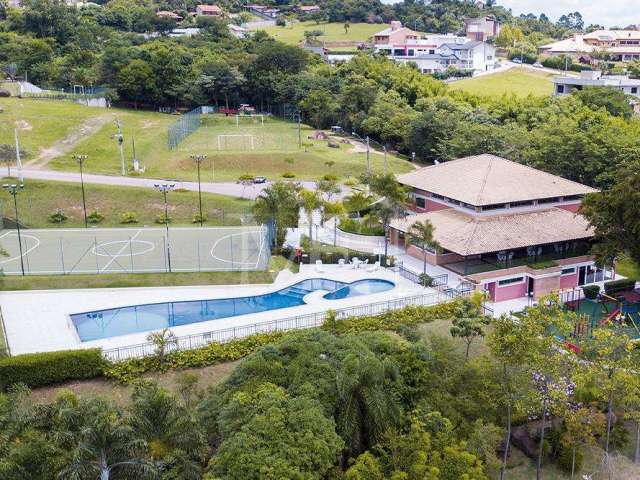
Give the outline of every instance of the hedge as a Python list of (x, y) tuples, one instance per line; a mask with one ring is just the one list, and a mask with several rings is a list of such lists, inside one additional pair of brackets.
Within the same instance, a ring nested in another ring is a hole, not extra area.
[(103, 358), (100, 349), (83, 349), (19, 355), (0, 359), (0, 391), (4, 391), (10, 386), (17, 383), (22, 383), (31, 388), (40, 387), (72, 380), (82, 380), (95, 378), (103, 375), (106, 362)]
[(621, 292), (628, 291), (632, 291), (635, 287), (636, 279), (622, 279), (620, 280), (610, 281), (605, 283), (604, 286), (605, 293), (610, 296), (614, 296)]
[(587, 285), (582, 287), (583, 293), (584, 291), (585, 298), (593, 300), (597, 299), (600, 292), (600, 286), (598, 285)]

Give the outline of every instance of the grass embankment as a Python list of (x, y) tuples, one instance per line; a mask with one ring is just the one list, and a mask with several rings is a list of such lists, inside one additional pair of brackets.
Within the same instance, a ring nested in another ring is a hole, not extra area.
[(505, 94), (509, 95), (514, 94), (519, 97), (525, 97), (529, 95), (538, 96), (550, 96), (553, 92), (553, 84), (551, 78), (555, 75), (544, 71), (536, 71), (531, 69), (518, 67), (507, 71), (493, 74), (484, 75), (479, 77), (457, 81), (449, 84), (450, 89), (455, 90), (462, 90), (469, 93), (482, 96), (500, 96)]
[[(44, 168), (72, 171), (77, 171), (77, 164), (72, 157), (75, 153), (88, 155), (85, 165), (85, 172), (120, 175), (119, 145), (114, 137), (116, 117), (121, 123), (124, 139), (124, 153), (128, 171), (132, 168), (134, 138), (136, 157), (145, 169), (145, 177), (193, 180), (197, 178), (196, 164), (189, 158), (192, 153), (207, 154), (209, 159), (202, 165), (202, 181), (236, 181), (240, 175), (247, 173), (267, 176), (270, 180), (281, 178), (284, 173), (291, 172), (299, 180), (317, 180), (330, 171), (342, 179), (360, 174), (366, 170), (366, 155), (363, 149), (355, 149), (353, 145), (339, 144), (339, 148), (330, 148), (325, 140), (307, 139), (315, 130), (303, 124), (301, 131), (303, 146), (299, 148), (297, 124), (265, 116), (264, 124), (258, 119), (242, 118), (238, 127), (235, 118), (218, 115), (203, 116), (202, 127), (181, 143), (177, 149), (169, 150), (167, 143), (167, 129), (179, 116), (146, 111), (90, 108), (68, 102), (10, 98), (0, 100), (0, 104), (6, 111), (0, 115), (0, 143), (13, 144), (13, 128), (19, 127), (22, 148), (25, 152), (23, 163), (32, 163)], [(388, 154), (388, 168), (395, 173), (409, 172), (413, 167), (406, 161)], [(384, 167), (383, 155), (371, 153), (372, 168), (380, 170)], [(246, 135), (243, 137), (221, 137), (218, 143), (218, 135)]]
[[(30, 228), (84, 227), (81, 187), (80, 183), (74, 183), (25, 179), (25, 188), (18, 196), (18, 204), (21, 223)], [(104, 185), (85, 184), (87, 211), (97, 210), (105, 218), (95, 227), (121, 227), (122, 213), (134, 211), (139, 225), (156, 225), (156, 219), (165, 212), (161, 195), (153, 189)], [(240, 225), (240, 218), (249, 216), (253, 201), (213, 194), (202, 193), (204, 215), (208, 226), (227, 225)], [(168, 195), (169, 216), (173, 225), (193, 226), (194, 215), (199, 212), (198, 193), (193, 191), (175, 190)], [(15, 218), (12, 198), (6, 194), (0, 198), (2, 213), (5, 217)], [(69, 218), (62, 223), (52, 223), (48, 217), (59, 209)], [(1, 181), (17, 181), (5, 178)]]
[(284, 43), (296, 45), (305, 40), (304, 32), (317, 30), (323, 32), (323, 35), (317, 38), (322, 42), (339, 42), (343, 41), (360, 42), (366, 41), (376, 33), (388, 27), (386, 24), (350, 23), (348, 28), (345, 32), (344, 23), (317, 23), (313, 21), (304, 21), (302, 22), (293, 22), (284, 27), (280, 26), (269, 27), (263, 29), (273, 37)]
[[(183, 286), (218, 285), (263, 284), (272, 283), (280, 271), (287, 268), (296, 271), (298, 267), (282, 257), (274, 256), (271, 260), (268, 271), (240, 272), (211, 272), (131, 274), (67, 275), (28, 275), (23, 277), (18, 275), (8, 275), (0, 277), (0, 291), (37, 290), (100, 288)], [(2, 336), (0, 331), (0, 351), (2, 343)]]

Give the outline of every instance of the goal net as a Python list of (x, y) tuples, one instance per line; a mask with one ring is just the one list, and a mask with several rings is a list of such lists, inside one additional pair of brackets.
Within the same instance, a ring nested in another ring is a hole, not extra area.
[(247, 114), (249, 115), (241, 114), (237, 114), (235, 118), (237, 127), (244, 126), (264, 126), (264, 114)]
[(255, 136), (251, 134), (222, 134), (217, 136), (217, 150), (254, 150), (257, 142)]

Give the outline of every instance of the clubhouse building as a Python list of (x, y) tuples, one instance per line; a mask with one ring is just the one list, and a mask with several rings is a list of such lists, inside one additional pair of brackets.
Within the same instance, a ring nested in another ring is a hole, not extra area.
[[(490, 299), (496, 302), (526, 297), (538, 298), (546, 294), (612, 278), (613, 270), (597, 268), (590, 252), (594, 234), (586, 219), (578, 211), (583, 197), (596, 189), (493, 155), (478, 155), (426, 167), (398, 176), (398, 181), (410, 189), (411, 214), (392, 221), (389, 238), (393, 244), (405, 247), (409, 255), (449, 270), (487, 292)], [(437, 248), (423, 248), (410, 242), (408, 234), (414, 222), (429, 220), (433, 225)]]

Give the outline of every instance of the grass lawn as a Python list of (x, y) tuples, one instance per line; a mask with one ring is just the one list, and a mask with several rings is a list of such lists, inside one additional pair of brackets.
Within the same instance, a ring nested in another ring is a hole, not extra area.
[(350, 23), (350, 26), (345, 33), (344, 23), (322, 23), (318, 24), (314, 21), (305, 21), (303, 22), (293, 22), (284, 27), (278, 26), (269, 27), (264, 29), (274, 38), (285, 43), (296, 45), (304, 40), (304, 32), (316, 30), (322, 31), (323, 35), (318, 38), (321, 42), (336, 42), (341, 41), (364, 42), (376, 33), (388, 27), (386, 24)]
[(281, 256), (273, 256), (270, 262), (269, 271), (243, 272), (206, 272), (174, 273), (126, 274), (73, 275), (28, 275), (24, 277), (16, 275), (8, 275), (0, 277), (0, 291), (55, 289), (100, 288), (149, 287), (172, 286), (219, 285), (251, 284), (272, 283), (279, 272), (287, 267), (296, 272), (298, 267)]
[(542, 71), (539, 72), (528, 69), (520, 68), (513, 68), (507, 71), (459, 81), (453, 82), (449, 84), (450, 89), (455, 90), (462, 90), (474, 94), (484, 96), (500, 96), (504, 94), (510, 95), (513, 94), (520, 97), (524, 97), (529, 95), (538, 96), (548, 96), (552, 94), (553, 90), (553, 84), (551, 80), (553, 74)]
[[(31, 228), (84, 227), (81, 187), (79, 183), (60, 182), (25, 179), (25, 188), (18, 196), (19, 215), (22, 223)], [(121, 226), (121, 215), (125, 212), (135, 212), (140, 225), (153, 225), (159, 215), (164, 213), (164, 204), (160, 195), (155, 189), (86, 184), (85, 188), (87, 208), (88, 213), (95, 209), (105, 218), (96, 227), (108, 227)], [(202, 193), (203, 211), (208, 225), (241, 225), (241, 218), (248, 219), (253, 201), (206, 193)], [(169, 215), (174, 225), (192, 225), (193, 216), (199, 212), (198, 192), (178, 190), (169, 194)], [(5, 217), (14, 218), (14, 207), (11, 197), (5, 193), (0, 198), (2, 213)], [(64, 223), (50, 223), (49, 217), (60, 208), (68, 218)]]
[(616, 266), (616, 273), (628, 278), (640, 279), (640, 266), (635, 263), (635, 262), (625, 255), (617, 259)]
[[(326, 141), (307, 139), (315, 130), (303, 124), (301, 131), (303, 147), (299, 149), (297, 124), (266, 116), (263, 124), (256, 119), (242, 118), (240, 126), (236, 126), (236, 118), (217, 115), (203, 116), (203, 126), (172, 151), (167, 144), (167, 129), (179, 116), (146, 111), (90, 108), (68, 102), (9, 98), (0, 100), (5, 112), (0, 115), (0, 143), (13, 144), (13, 130), (16, 125), (20, 127), (21, 144), (27, 154), (24, 163), (34, 162), (44, 168), (78, 171), (72, 154), (88, 154), (85, 168), (86, 172), (120, 175), (120, 160), (118, 142), (114, 139), (116, 118), (121, 122), (124, 139), (124, 153), (128, 171), (132, 167), (134, 139), (136, 157), (144, 168), (146, 177), (196, 180), (196, 168), (189, 156), (194, 153), (208, 154), (209, 160), (203, 165), (202, 176), (203, 181), (236, 181), (240, 175), (247, 173), (264, 175), (271, 179), (281, 178), (284, 173), (292, 171), (299, 180), (317, 180), (329, 171), (343, 179), (361, 174), (366, 169), (366, 155), (361, 151), (356, 152), (353, 145), (339, 144), (340, 148), (329, 148)], [(410, 162), (388, 155), (388, 168), (398, 174), (411, 171)], [(371, 153), (371, 161), (374, 169), (383, 169), (383, 155)], [(227, 135), (246, 135), (243, 137), (231, 137)]]

